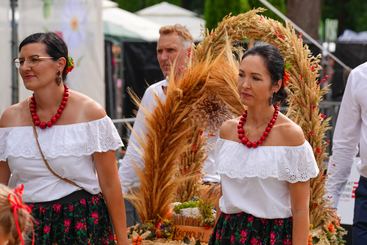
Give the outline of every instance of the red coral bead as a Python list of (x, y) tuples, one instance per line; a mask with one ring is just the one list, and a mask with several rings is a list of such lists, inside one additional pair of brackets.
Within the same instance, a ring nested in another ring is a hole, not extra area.
[(45, 129), (47, 125), (46, 122), (40, 122), (39, 126), (41, 129)]

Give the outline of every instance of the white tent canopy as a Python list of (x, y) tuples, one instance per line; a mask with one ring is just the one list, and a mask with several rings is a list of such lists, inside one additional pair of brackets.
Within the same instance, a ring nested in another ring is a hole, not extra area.
[(116, 8), (104, 8), (103, 11), (104, 33), (109, 34), (115, 36), (119, 36), (124, 38), (139, 39), (147, 41), (156, 41), (159, 36), (159, 29), (161, 25), (158, 24), (122, 9)]
[(136, 12), (140, 16), (157, 23), (161, 25), (167, 25), (180, 24), (186, 26), (189, 30), (195, 40), (198, 41), (202, 39), (202, 32), (205, 26), (205, 20), (198, 18), (196, 13), (166, 2), (161, 2), (161, 3), (145, 8)]
[(107, 8), (111, 8), (118, 7), (118, 4), (110, 0), (103, 0), (102, 3), (102, 7), (103, 9)]

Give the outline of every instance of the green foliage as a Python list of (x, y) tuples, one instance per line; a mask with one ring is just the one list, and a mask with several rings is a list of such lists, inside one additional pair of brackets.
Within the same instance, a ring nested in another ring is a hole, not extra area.
[(218, 22), (219, 22), (227, 15), (231, 13), (232, 15), (236, 15), (242, 12), (249, 10), (248, 0), (207, 0), (205, 1), (204, 12), (204, 16), (206, 23), (206, 27), (210, 30), (216, 27)]
[[(286, 0), (269, 0), (268, 2), (270, 3), (280, 11), (284, 14), (286, 13)], [(266, 8), (262, 3), (257, 0), (249, 0), (249, 4), (251, 9), (255, 8), (262, 7)], [(262, 14), (270, 18), (283, 22), (283, 20), (276, 15), (276, 14), (269, 10), (263, 13)]]
[(181, 209), (190, 208), (198, 207), (199, 205), (199, 201), (186, 201), (188, 202), (184, 202), (175, 206), (174, 209), (173, 209), (176, 214), (179, 214)]
[[(129, 0), (114, 0), (114, 1), (119, 4), (117, 5), (121, 8), (131, 12), (135, 12), (142, 9), (156, 4), (162, 2), (162, 0), (133, 0), (135, 1)], [(181, 6), (181, 0), (165, 0), (165, 1), (176, 5)]]
[(340, 34), (346, 29), (350, 29), (358, 32), (367, 30), (367, 1), (353, 0), (346, 1), (344, 0), (324, 0), (322, 7), (322, 19), (331, 18), (339, 20), (338, 27), (338, 33)]
[(199, 206), (200, 213), (202, 217), (202, 222), (204, 226), (213, 226), (215, 221), (215, 218), (213, 214), (213, 205), (210, 203), (205, 202), (201, 200), (200, 199), (198, 208)]
[[(210, 30), (216, 27), (219, 22), (223, 19), (223, 17), (231, 13), (234, 15), (245, 12), (251, 9), (259, 7), (265, 7), (257, 0), (206, 0), (204, 8), (204, 15), (206, 23), (206, 27)], [(286, 5), (285, 0), (270, 0), (269, 2), (271, 3), (282, 12), (285, 13), (286, 11)], [(270, 11), (268, 11), (263, 14), (274, 19), (281, 20), (275, 14)]]

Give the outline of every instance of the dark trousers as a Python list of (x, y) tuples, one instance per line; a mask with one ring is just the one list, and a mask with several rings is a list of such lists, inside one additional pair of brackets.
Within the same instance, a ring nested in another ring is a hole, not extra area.
[(138, 215), (134, 206), (126, 199), (124, 199), (126, 215), (126, 220), (127, 226), (132, 226), (138, 223), (140, 223), (140, 219)]
[(367, 178), (361, 176), (359, 182), (358, 186), (355, 193), (355, 202), (354, 215), (352, 231), (352, 244), (355, 245), (366, 245), (367, 243)]

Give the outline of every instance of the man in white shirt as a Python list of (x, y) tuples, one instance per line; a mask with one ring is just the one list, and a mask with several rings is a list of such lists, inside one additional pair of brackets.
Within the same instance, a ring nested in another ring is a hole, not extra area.
[(355, 204), (352, 234), (353, 245), (358, 245), (367, 244), (367, 62), (352, 70), (349, 76), (345, 91), (343, 97), (333, 137), (333, 153), (330, 159), (328, 167), (328, 178), (326, 186), (327, 190), (327, 196), (331, 200), (333, 207), (337, 207), (341, 192), (345, 185), (351, 172), (353, 159), (357, 154), (359, 145), (361, 164), (357, 166), (360, 176), (359, 184), (355, 194)]
[[(163, 101), (165, 98), (165, 90), (168, 85), (167, 79), (169, 79), (171, 68), (175, 63), (174, 76), (180, 76), (185, 70), (187, 61), (188, 61), (193, 43), (193, 38), (187, 29), (181, 25), (177, 24), (172, 26), (163, 26), (160, 30), (160, 36), (157, 45), (157, 58), (162, 72), (166, 79), (149, 86), (145, 92), (141, 101), (141, 107), (149, 111), (153, 111), (156, 105), (155, 95)], [(139, 152), (141, 148), (134, 134), (132, 133), (129, 140), (125, 156), (120, 162), (119, 173), (123, 191), (126, 195), (130, 190), (139, 186), (139, 180), (135, 172), (135, 167), (144, 168), (144, 163)], [(207, 174), (205, 181), (219, 182), (219, 177), (215, 174), (215, 170), (213, 166), (214, 160), (213, 161), (212, 151), (208, 152), (208, 157), (204, 166), (204, 170)], [(139, 108), (134, 125), (133, 130), (140, 138), (144, 138), (146, 131), (144, 112)], [(138, 219), (134, 209), (130, 203), (125, 201), (126, 216), (128, 225), (134, 225)]]

